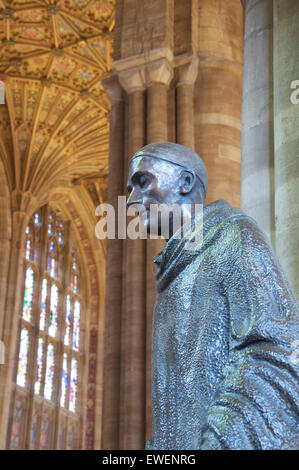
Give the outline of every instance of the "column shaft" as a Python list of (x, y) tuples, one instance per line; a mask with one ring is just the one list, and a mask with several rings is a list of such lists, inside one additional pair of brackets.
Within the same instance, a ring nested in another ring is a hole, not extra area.
[[(122, 273), (120, 267), (123, 249), (123, 240), (115, 239), (107, 239), (106, 288), (105, 329), (104, 372), (103, 416), (102, 431), (102, 449), (119, 449), (119, 423), (120, 401), (120, 372), (121, 350), (121, 317), (122, 295)], [(112, 75), (104, 84), (111, 103), (110, 120), (109, 172), (108, 187), (108, 202), (113, 205), (117, 213), (118, 195), (123, 194), (124, 154), (124, 126), (125, 120), (124, 105), (124, 95), (116, 77)]]
[(183, 83), (178, 85), (176, 89), (177, 105), (177, 143), (184, 145), (193, 149), (194, 147), (194, 134), (193, 111), (193, 85)]
[(15, 367), (15, 361), (18, 353), (17, 348), (18, 343), (19, 319), (19, 311), (21, 307), (21, 296), (15, 294), (22, 292), (24, 268), (25, 242), (25, 229), (28, 218), (25, 213), (16, 211), (12, 217), (12, 237), (10, 259), (8, 278), (8, 288), (6, 302), (3, 339), (5, 346), (5, 364), (1, 366), (0, 384), (1, 388), (1, 420), (0, 424), (1, 440), (1, 449), (5, 449), (8, 437), (7, 432), (8, 427), (12, 396), (12, 384), (14, 379)]
[(149, 85), (147, 92), (147, 143), (159, 142), (167, 140), (167, 122), (168, 100), (168, 87), (164, 83), (154, 82)]
[(276, 231), (276, 251), (289, 281), (298, 299), (299, 297), (299, 240), (298, 236), (299, 226), (299, 159), (298, 155), (299, 139), (299, 101), (298, 97), (299, 75), (298, 47), (299, 41), (299, 5), (297, 1), (291, 0), (274, 0), (274, 106), (275, 156), (275, 209)]
[[(123, 271), (123, 290), (124, 294), (123, 301), (122, 331), (121, 378), (121, 394), (120, 443), (120, 449), (144, 449), (145, 443), (145, 324), (146, 317), (145, 304), (145, 240), (134, 240), (126, 239)], [(144, 106), (145, 99), (143, 91), (138, 90), (128, 94), (128, 133), (127, 137), (128, 143), (128, 159), (140, 148), (144, 145), (145, 134), (144, 129)], [(126, 164), (126, 175), (128, 165)]]
[(198, 78), (195, 85), (195, 149), (205, 162), (209, 177), (209, 185), (207, 194), (206, 203), (219, 199), (224, 199), (237, 208), (240, 204), (240, 156), (243, 56), (243, 8), (240, 2), (233, 0), (199, 0), (198, 5), (198, 41), (199, 67)]
[(246, 213), (254, 218), (272, 241), (274, 242), (274, 164), (273, 133), (273, 56), (272, 52), (273, 32), (273, 0), (246, 0), (246, 11), (244, 49), (244, 69), (242, 123), (242, 153), (241, 176), (241, 198), (242, 208)]
[[(149, 439), (152, 433), (152, 371), (151, 366), (152, 344), (152, 327), (153, 311), (156, 298), (156, 287), (154, 275), (155, 267), (153, 260), (154, 256), (161, 251), (166, 243), (161, 239), (153, 240), (148, 239), (146, 249), (146, 438)], [(167, 141), (167, 133), (168, 87), (164, 83), (152, 82), (147, 91), (147, 143)]]
[(10, 257), (11, 235), (11, 202), (9, 188), (7, 179), (2, 161), (0, 159), (0, 261), (0, 332), (0, 340), (2, 339), (5, 314), (5, 303), (7, 291), (7, 286), (9, 266)]

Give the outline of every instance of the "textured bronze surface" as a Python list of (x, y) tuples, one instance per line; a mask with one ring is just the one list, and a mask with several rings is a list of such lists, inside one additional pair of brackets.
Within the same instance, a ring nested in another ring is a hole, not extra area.
[(170, 239), (162, 253), (155, 258), (158, 296), (154, 311), (153, 332), (153, 449), (299, 449), (299, 413), (298, 366), (291, 360), (293, 351), (292, 344), (299, 336), (299, 309), (277, 258), (262, 232), (253, 220), (239, 210), (233, 208), (225, 201), (216, 201), (204, 207), (204, 235), (202, 247), (195, 253), (184, 249), (185, 240)]
[[(172, 233), (163, 251), (153, 259), (158, 268), (155, 274), (158, 294), (154, 310), (152, 348), (153, 439), (147, 443), (147, 449), (168, 449), (172, 450), (195, 449), (299, 449), (299, 363), (294, 349), (299, 337), (299, 308), (285, 275), (268, 239), (253, 219), (223, 200), (216, 200), (195, 215), (193, 239), (200, 240), (196, 232), (203, 229), (203, 240), (192, 250), (185, 249), (186, 241), (192, 241), (186, 231), (181, 239)], [(192, 179), (193, 161), (178, 158), (183, 147), (171, 143), (165, 144), (157, 143), (150, 146), (152, 159), (142, 148), (130, 166), (128, 189), (130, 193), (128, 204), (141, 203), (148, 209), (150, 203), (180, 204), (182, 209), (185, 203), (192, 204), (203, 202), (196, 178)], [(186, 165), (185, 172), (178, 164)]]

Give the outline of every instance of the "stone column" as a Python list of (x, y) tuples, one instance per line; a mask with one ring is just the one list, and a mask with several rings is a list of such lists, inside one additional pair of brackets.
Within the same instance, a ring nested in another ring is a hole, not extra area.
[[(145, 240), (138, 239), (134, 240), (126, 239), (123, 267), (123, 301), (122, 324), (121, 353), (121, 392), (120, 415), (120, 449), (144, 449), (145, 443), (145, 425), (144, 421), (145, 411), (145, 324), (146, 320), (145, 301)], [(135, 152), (145, 144), (145, 109), (144, 74), (138, 68), (119, 73), (121, 83), (128, 96), (128, 104), (126, 121), (127, 125), (127, 157), (125, 167), (125, 180), (127, 179), (128, 161)]]
[(245, 9), (244, 69), (243, 91), (242, 128), (242, 153), (241, 176), (241, 202), (243, 211), (254, 218), (265, 232), (270, 240), (274, 243), (274, 159), (273, 136), (273, 6), (272, 0), (248, 0), (244, 3)]
[(168, 88), (173, 76), (173, 70), (167, 58), (163, 58), (159, 60), (146, 65), (147, 91), (147, 143), (159, 142), (167, 140), (167, 124), (168, 102)]
[(5, 303), (7, 291), (7, 287), (10, 256), (11, 236), (12, 232), (11, 227), (11, 204), (9, 188), (7, 179), (2, 161), (0, 159), (0, 340), (2, 340), (4, 319), (5, 317)]
[(240, 1), (232, 0), (199, 0), (198, 5), (198, 43), (199, 65), (198, 78), (195, 85), (195, 149), (206, 163), (209, 179), (209, 184), (206, 203), (219, 199), (224, 199), (236, 207), (240, 207), (240, 154), (243, 61), (243, 19), (244, 11)]
[[(0, 394), (1, 418), (0, 422), (1, 442), (1, 449), (6, 449), (7, 433), (12, 395), (12, 386), (15, 370), (15, 363), (18, 352), (17, 347), (18, 342), (19, 312), (21, 305), (21, 297), (15, 294), (22, 292), (25, 248), (25, 230), (29, 217), (25, 211), (16, 209), (16, 201), (14, 201), (14, 209), (12, 217), (12, 234), (10, 258), (8, 277), (8, 286), (5, 311), (3, 340), (5, 345), (5, 364), (1, 366), (0, 383)], [(23, 199), (27, 199), (27, 195), (22, 195)]]
[(194, 83), (196, 79), (198, 71), (198, 58), (196, 55), (190, 58), (188, 57), (186, 62), (177, 64), (176, 73), (176, 102), (177, 104), (176, 108), (177, 120), (177, 143), (181, 144), (194, 149)]
[[(163, 58), (146, 65), (147, 83), (147, 143), (159, 142), (168, 140), (168, 88), (173, 77), (173, 70), (168, 58)], [(155, 268), (153, 260), (155, 255), (162, 251), (165, 245), (165, 241), (160, 239), (148, 240), (146, 246), (146, 439), (150, 439), (152, 432), (152, 371), (151, 366), (152, 344), (152, 327), (153, 311), (156, 298), (156, 284), (154, 276)]]
[[(168, 83), (163, 76), (169, 74), (170, 65), (173, 59), (174, 11), (174, 0), (149, 0), (145, 3), (138, 0), (118, 0), (116, 6), (115, 42), (114, 47), (114, 69), (120, 78), (121, 83), (128, 95), (128, 127), (126, 132), (127, 154), (130, 158), (137, 150), (149, 142), (167, 140), (168, 114)], [(126, 253), (123, 269), (124, 288), (122, 336), (122, 373), (121, 382), (123, 386), (121, 409), (121, 448), (145, 449), (145, 426), (147, 439), (151, 434), (151, 327), (152, 311), (156, 293), (155, 286), (153, 256), (161, 249), (155, 242), (151, 249), (146, 247), (149, 241), (129, 240), (125, 243)], [(139, 79), (143, 84), (145, 92), (137, 91), (136, 85)], [(173, 122), (170, 117), (169, 126)]]
[[(131, 240), (127, 239), (125, 245), (125, 249), (123, 269), (123, 283), (122, 350), (120, 433), (120, 448), (127, 449), (133, 449), (144, 448), (145, 442), (151, 435), (151, 386), (152, 382), (151, 371), (152, 314), (156, 296), (153, 257), (164, 248), (165, 242), (160, 240)], [(127, 171), (129, 160), (135, 152), (147, 143), (167, 140), (168, 128), (168, 99), (169, 85), (173, 75), (172, 62), (173, 56), (168, 47), (154, 50), (147, 54), (143, 54), (114, 62), (121, 84), (127, 93), (128, 108), (126, 136), (127, 144), (127, 160), (125, 166), (125, 181), (127, 178)]]
[[(106, 288), (105, 329), (104, 364), (104, 379), (102, 441), (102, 449), (119, 449), (119, 428), (120, 394), (121, 328), (122, 282), (122, 273), (120, 268), (123, 254), (123, 240), (115, 239), (116, 240), (107, 239)], [(119, 83), (116, 75), (102, 81), (111, 104), (110, 117), (110, 133), (108, 191), (108, 203), (112, 204), (117, 214), (118, 196), (123, 194), (124, 152), (125, 96), (122, 88)]]
[(299, 142), (299, 95), (294, 88), (299, 86), (299, 66), (298, 55), (299, 33), (299, 3), (295, 0), (274, 0), (274, 95), (275, 167), (275, 208), (276, 230), (276, 251), (284, 270), (297, 298), (299, 298), (299, 239), (298, 235), (299, 229), (299, 158), (298, 154)]

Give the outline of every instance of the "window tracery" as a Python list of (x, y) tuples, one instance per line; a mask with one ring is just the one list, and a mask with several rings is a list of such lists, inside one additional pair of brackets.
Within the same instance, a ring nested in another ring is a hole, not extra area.
[(12, 449), (49, 449), (58, 448), (62, 449), (79, 448), (81, 424), (80, 390), (78, 386), (78, 379), (82, 366), (82, 340), (81, 336), (82, 310), (82, 287), (78, 254), (72, 243), (70, 222), (66, 221), (48, 206), (44, 206), (32, 216), (26, 230), (24, 282), (23, 302), (20, 314), (20, 341), (16, 369), (14, 405), (11, 418), (10, 434), (8, 446)]

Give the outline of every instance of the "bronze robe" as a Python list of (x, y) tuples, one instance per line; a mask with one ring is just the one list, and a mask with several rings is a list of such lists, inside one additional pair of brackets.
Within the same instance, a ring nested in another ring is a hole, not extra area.
[(299, 339), (299, 308), (277, 258), (269, 242), (254, 220), (238, 209), (234, 209), (225, 201), (215, 201), (203, 209), (203, 244), (196, 252), (184, 250), (185, 240), (171, 237), (163, 251), (153, 259), (157, 265), (156, 276), (158, 295), (154, 311), (152, 367), (153, 375), (153, 437), (147, 449), (299, 449), (299, 372), (298, 361), (294, 360), (294, 341)]

